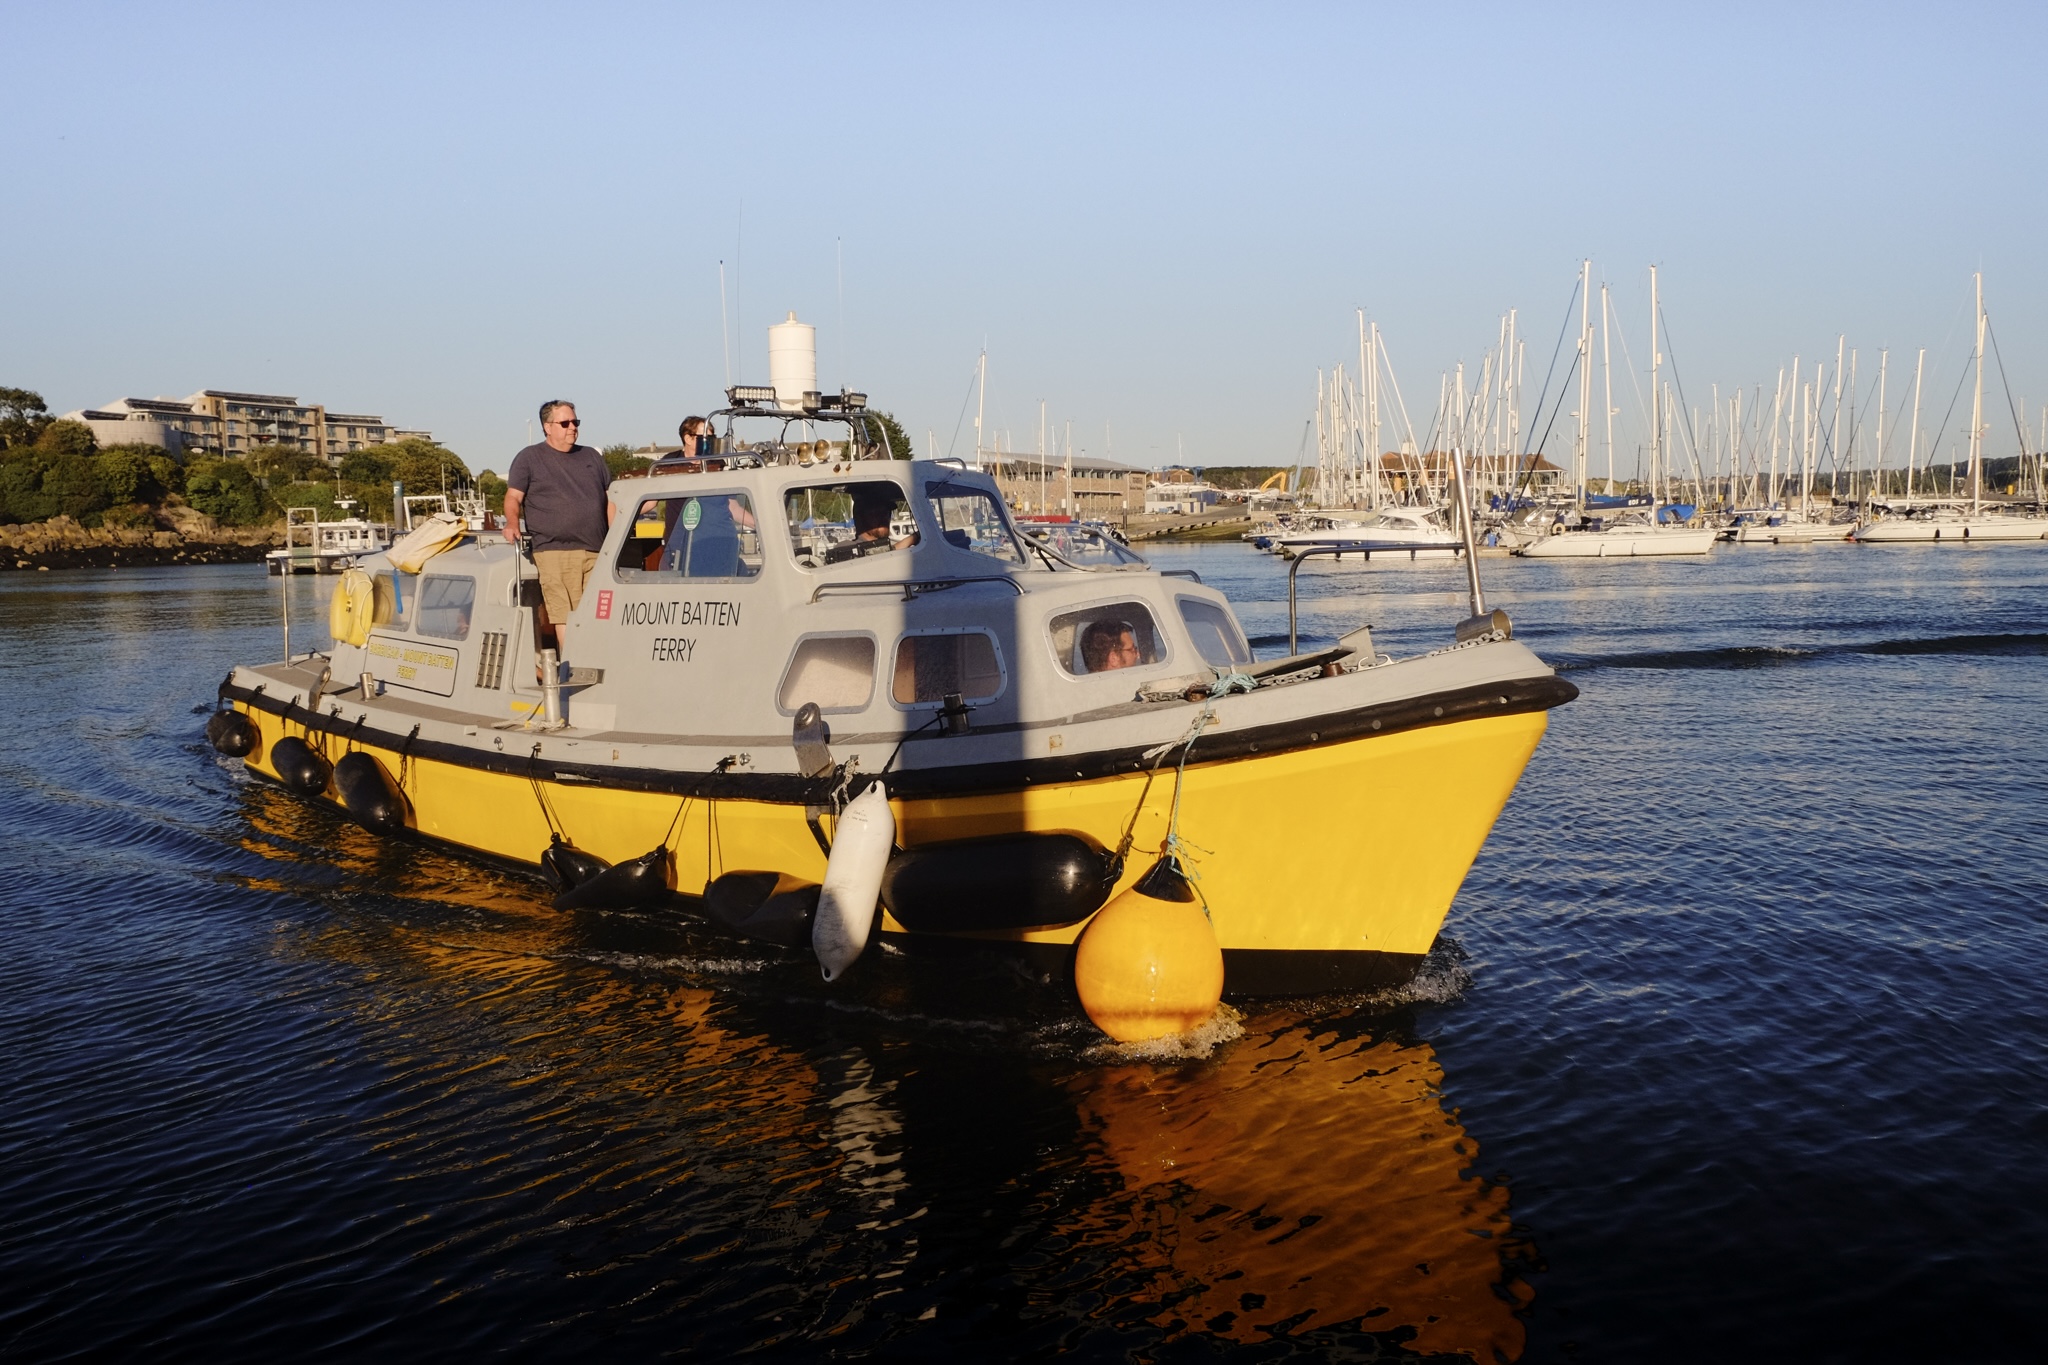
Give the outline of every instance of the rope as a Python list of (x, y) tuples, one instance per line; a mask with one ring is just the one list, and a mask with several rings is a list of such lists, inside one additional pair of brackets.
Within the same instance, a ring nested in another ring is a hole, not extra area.
[(528, 779), (552, 835), (568, 843), (565, 829), (559, 823), (546, 798), (544, 789), (537, 773), (537, 760), (543, 748), (537, 740), (529, 756)]
[(411, 755), (410, 750), (421, 729), (420, 724), (415, 724), (401, 748), (401, 759), (398, 782), (401, 791), (405, 790), (410, 775)]
[(884, 776), (895, 763), (908, 739), (941, 723), (944, 718), (943, 714), (938, 714), (921, 726), (902, 735), (880, 771)]
[[(1208, 855), (1212, 852), (1184, 838), (1179, 831), (1181, 801), (1186, 765), (1194, 745), (1213, 718), (1216, 697), (1238, 692), (1249, 693), (1257, 689), (1258, 682), (1247, 674), (1232, 672), (1218, 676), (1205, 698), (1202, 710), (1182, 739), (1168, 742), (1145, 752), (1143, 756), (1153, 763), (1139, 802), (1140, 810), (1161, 760), (1177, 745), (1181, 751), (1177, 762), (1168, 833), (1161, 853), (1173, 858), (1187, 876), (1201, 902), (1206, 917), (1210, 910), (1200, 887), (1200, 874), (1191, 856), (1191, 851)], [(1138, 813), (1135, 809), (1118, 852), (1119, 858), (1128, 852)]]

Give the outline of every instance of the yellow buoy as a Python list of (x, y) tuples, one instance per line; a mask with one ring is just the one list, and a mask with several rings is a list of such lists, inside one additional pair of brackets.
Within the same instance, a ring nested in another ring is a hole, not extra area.
[(1174, 857), (1169, 854), (1095, 915), (1079, 942), (1075, 963), (1075, 982), (1080, 999), (1092, 1022), (1118, 1042), (1134, 1042), (1188, 1032), (1209, 1019), (1219, 1003), (1224, 980), (1224, 960), (1212, 927)]

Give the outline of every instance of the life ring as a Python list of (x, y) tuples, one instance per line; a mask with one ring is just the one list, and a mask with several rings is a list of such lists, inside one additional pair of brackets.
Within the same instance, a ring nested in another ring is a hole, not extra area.
[(377, 622), (380, 595), (375, 581), (369, 573), (353, 567), (344, 571), (336, 585), (330, 604), (330, 633), (336, 642), (360, 647), (366, 643), (371, 629)]
[(1553, 522), (1549, 529), (1549, 534), (1554, 536), (1562, 533), (1563, 529), (1562, 523), (1557, 522)]

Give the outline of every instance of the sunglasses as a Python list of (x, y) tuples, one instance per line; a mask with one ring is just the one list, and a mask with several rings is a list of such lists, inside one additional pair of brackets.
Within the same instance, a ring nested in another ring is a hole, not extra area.
[(580, 428), (580, 419), (569, 419), (565, 420), (558, 420), (552, 423), (552, 425), (567, 427), (576, 427)]

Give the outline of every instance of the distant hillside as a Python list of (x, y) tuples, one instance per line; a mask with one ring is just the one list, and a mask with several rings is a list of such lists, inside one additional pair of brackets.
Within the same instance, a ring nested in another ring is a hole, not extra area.
[(1215, 487), (1227, 490), (1242, 490), (1255, 489), (1267, 479), (1282, 471), (1293, 467), (1247, 465), (1243, 466), (1209, 466), (1200, 471), (1205, 479)]

